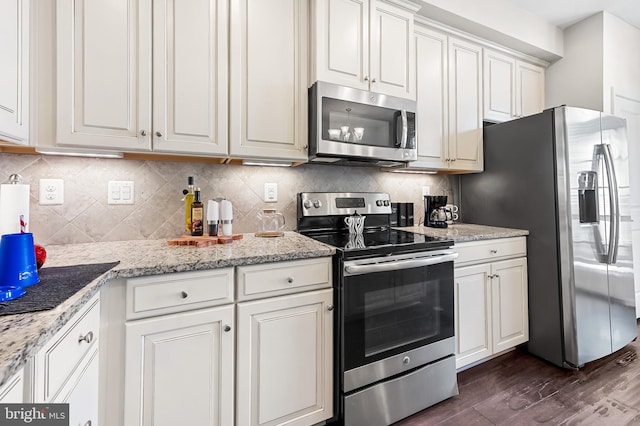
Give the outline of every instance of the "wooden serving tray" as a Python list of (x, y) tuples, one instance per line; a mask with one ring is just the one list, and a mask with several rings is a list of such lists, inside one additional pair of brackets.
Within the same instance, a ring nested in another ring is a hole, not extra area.
[(178, 238), (171, 239), (167, 240), (167, 245), (181, 245), (201, 247), (205, 247), (217, 244), (227, 244), (232, 242), (243, 238), (243, 234), (232, 234), (232, 236), (210, 236), (206, 234), (202, 236), (197, 236), (183, 235)]

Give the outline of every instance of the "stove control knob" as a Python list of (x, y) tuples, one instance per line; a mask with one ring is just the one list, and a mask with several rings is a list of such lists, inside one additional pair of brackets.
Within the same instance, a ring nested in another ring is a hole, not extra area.
[(319, 200), (314, 200), (313, 202), (313, 206), (316, 208), (320, 208), (322, 205), (321, 201)]
[(383, 205), (383, 201), (381, 200), (376, 200), (376, 206), (380, 207), (381, 206)]
[(310, 209), (312, 206), (312, 202), (308, 199), (303, 202), (303, 207), (306, 209)]
[(384, 206), (389, 206), (390, 204), (389, 200), (384, 200)]

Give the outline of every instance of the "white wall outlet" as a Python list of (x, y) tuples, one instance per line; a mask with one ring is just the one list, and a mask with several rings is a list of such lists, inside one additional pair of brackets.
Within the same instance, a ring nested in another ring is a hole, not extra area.
[(64, 203), (64, 181), (61, 179), (40, 179), (39, 184), (39, 205), (60, 205)]
[(265, 183), (264, 186), (264, 201), (267, 202), (277, 202), (278, 198), (277, 189), (277, 183)]
[(430, 186), (423, 186), (422, 189), (422, 196), (430, 195)]
[(108, 204), (134, 204), (134, 181), (108, 181)]

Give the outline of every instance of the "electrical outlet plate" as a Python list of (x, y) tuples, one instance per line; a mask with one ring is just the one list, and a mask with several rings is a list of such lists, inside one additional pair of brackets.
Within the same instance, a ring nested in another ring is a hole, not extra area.
[(108, 204), (134, 204), (134, 181), (108, 181)]
[(60, 205), (64, 203), (64, 181), (61, 179), (40, 179), (39, 184), (39, 205)]
[(265, 183), (264, 186), (264, 201), (267, 202), (277, 202), (278, 197), (277, 190), (277, 183)]

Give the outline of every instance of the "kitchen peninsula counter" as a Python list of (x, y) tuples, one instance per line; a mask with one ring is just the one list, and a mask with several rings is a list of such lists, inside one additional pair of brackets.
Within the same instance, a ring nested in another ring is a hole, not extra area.
[(112, 262), (120, 261), (119, 264), (90, 282), (54, 309), (29, 313), (0, 316), (0, 387), (14, 374), (88, 301), (111, 279), (136, 277), (178, 272), (183, 272), (329, 256), (334, 255), (335, 249), (294, 232), (285, 232), (284, 237), (262, 238), (256, 237), (252, 234), (244, 234), (242, 239), (228, 243), (199, 248), (192, 246), (169, 246), (165, 240), (142, 240), (45, 246), (48, 258), (43, 268)]
[(401, 227), (399, 229), (422, 234), (429, 236), (450, 239), (456, 243), (514, 237), (521, 236), (525, 236), (529, 234), (529, 230), (516, 229), (464, 223), (456, 223), (444, 228), (436, 228), (419, 225), (408, 227)]

